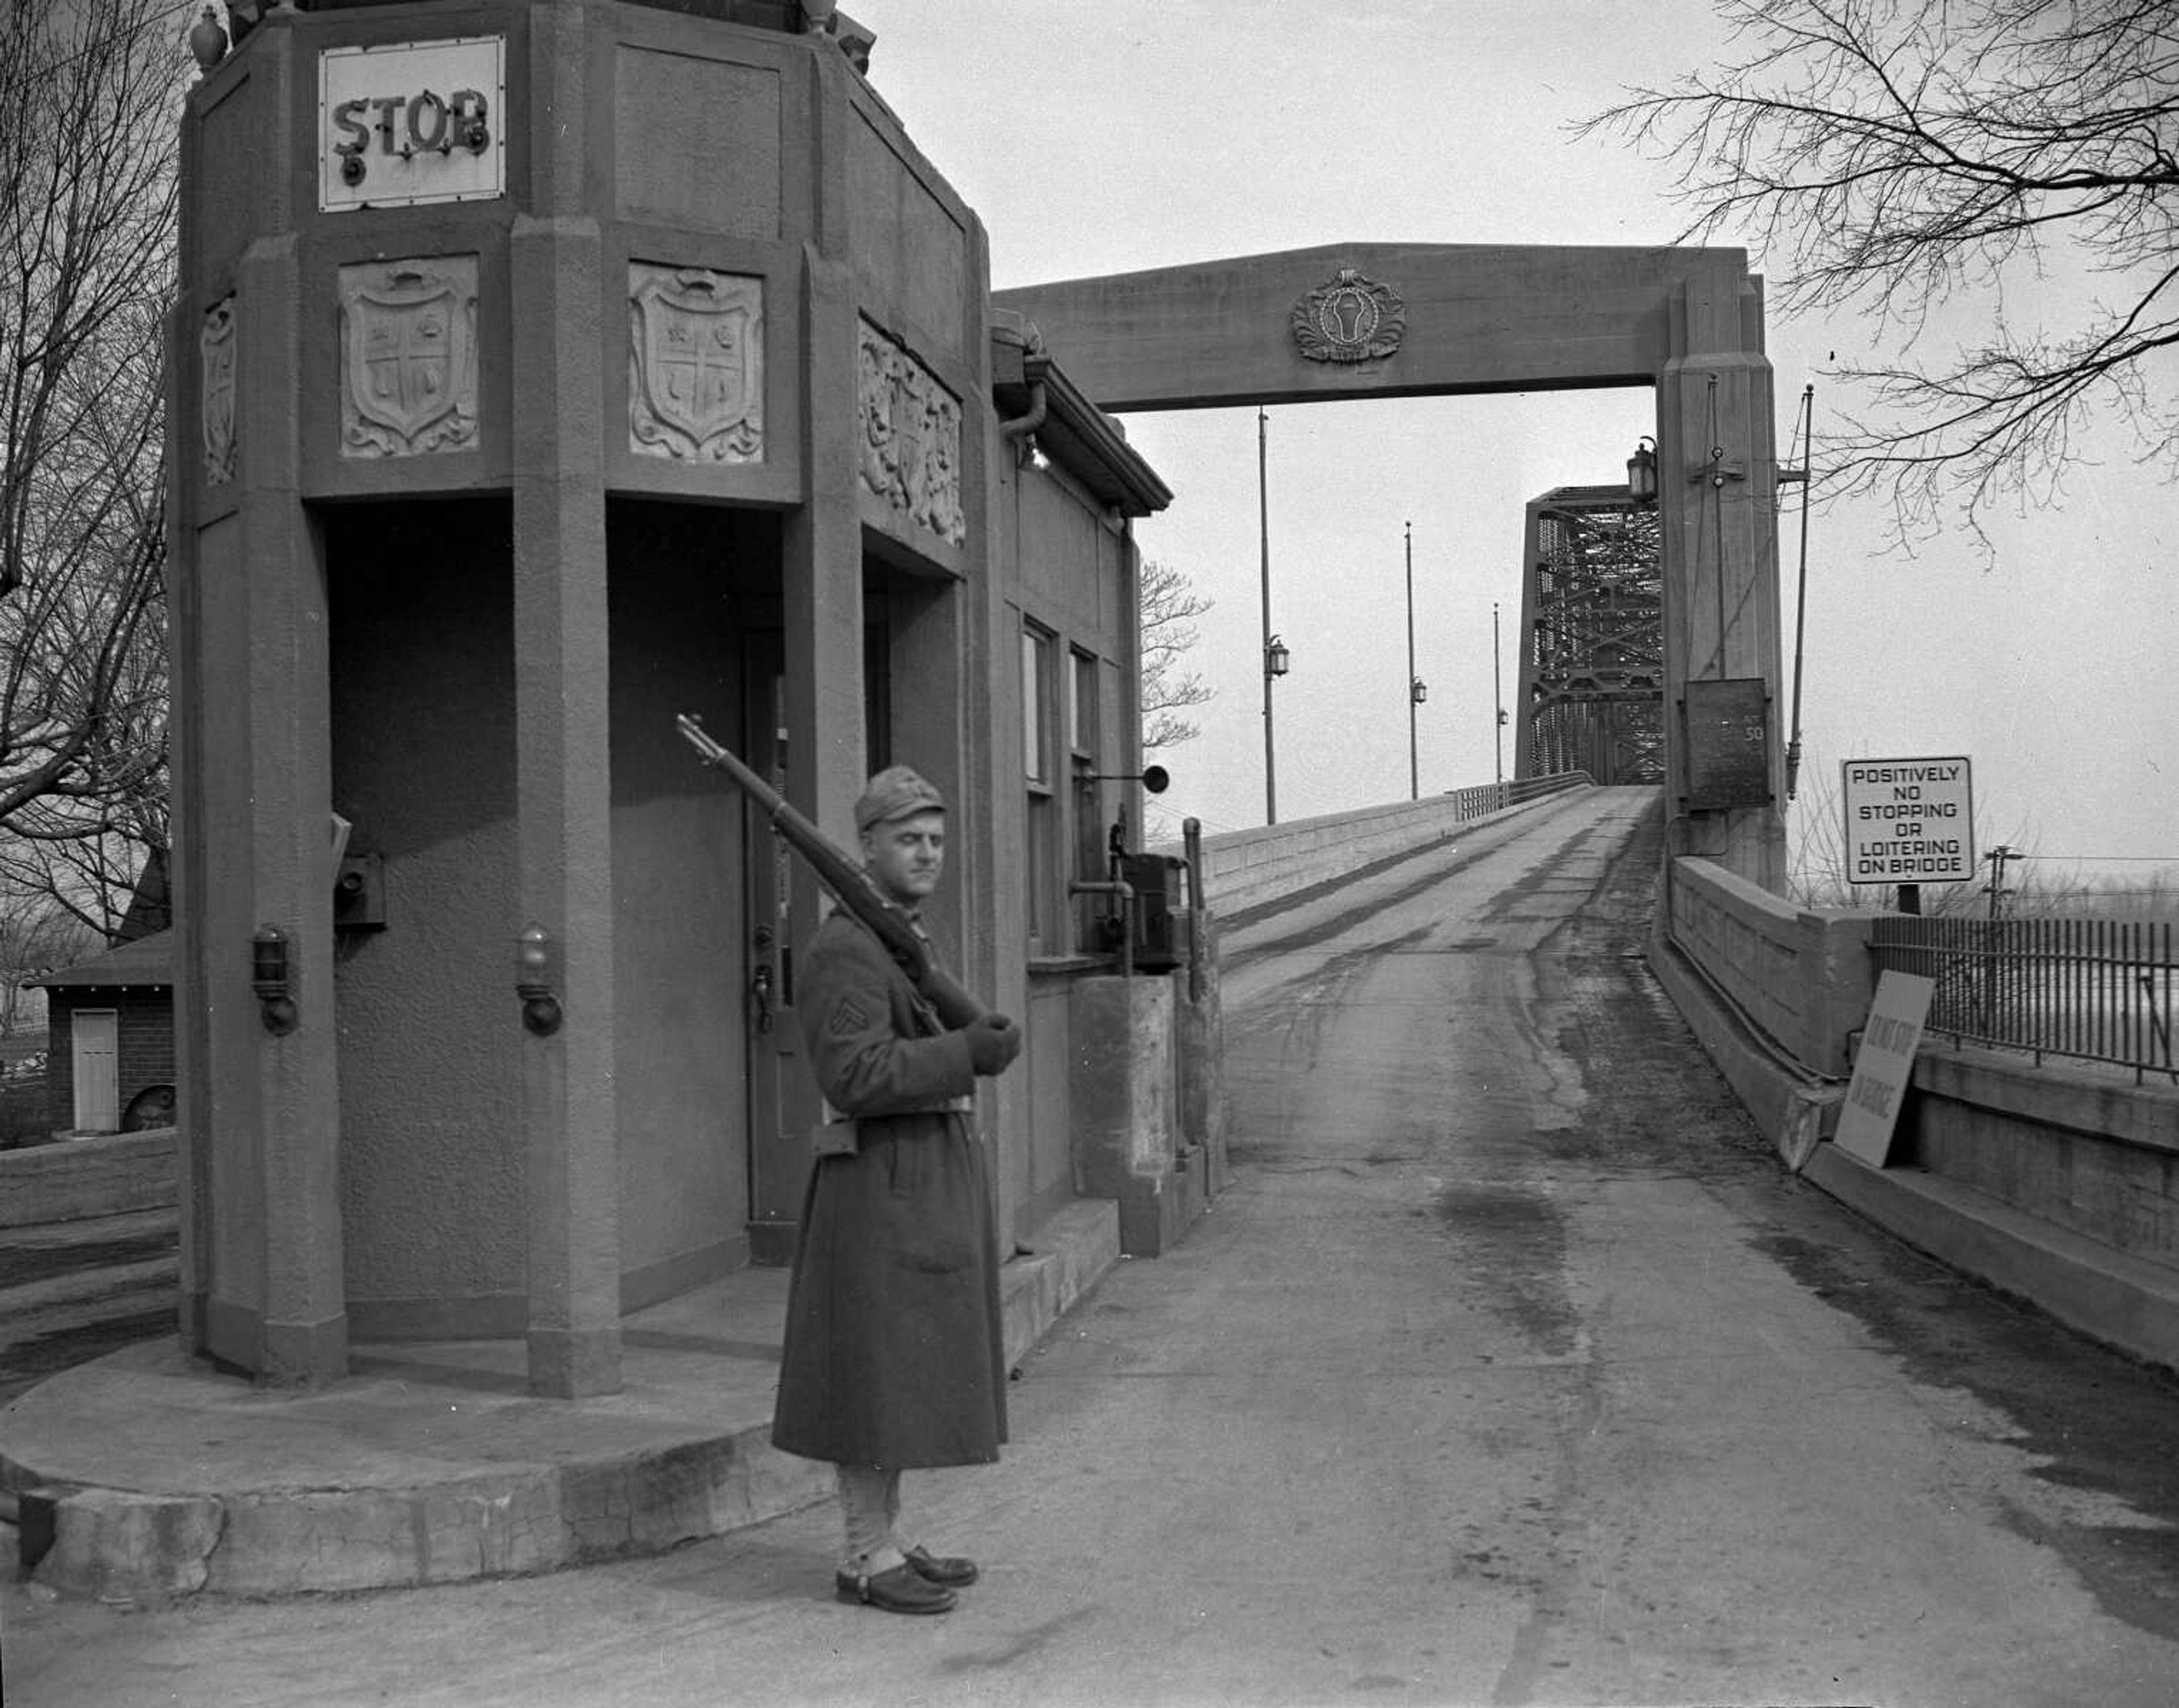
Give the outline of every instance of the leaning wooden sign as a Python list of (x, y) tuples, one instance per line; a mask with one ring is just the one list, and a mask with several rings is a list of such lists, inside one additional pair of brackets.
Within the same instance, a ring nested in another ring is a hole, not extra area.
[(1844, 842), (1848, 881), (1855, 884), (1915, 884), (1968, 880), (1976, 874), (1970, 761), (1965, 755), (1923, 759), (1849, 760), (1843, 763)]
[(1855, 1059), (1848, 1090), (1833, 1138), (1836, 1146), (1874, 1167), (1887, 1164), (1901, 1106), (1908, 1087), (1935, 984), (1924, 976), (1887, 969), (1882, 974)]

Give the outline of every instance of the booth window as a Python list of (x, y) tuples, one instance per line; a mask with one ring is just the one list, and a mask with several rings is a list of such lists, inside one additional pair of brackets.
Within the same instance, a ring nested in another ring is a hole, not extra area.
[(1057, 721), (1056, 700), (1056, 636), (1030, 623), (1024, 627), (1022, 643), (1023, 750), (1027, 802), (1027, 902), (1031, 954), (1049, 955), (1062, 953), (1065, 884), (1059, 860)]
[[(1072, 772), (1071, 806), (1073, 879), (1095, 882), (1106, 878), (1105, 837), (1096, 775), (1100, 772), (1099, 661), (1093, 654), (1069, 649), (1068, 739)], [(1099, 923), (1109, 909), (1104, 898), (1092, 895), (1078, 898), (1071, 909), (1076, 951), (1093, 953), (1104, 947)]]

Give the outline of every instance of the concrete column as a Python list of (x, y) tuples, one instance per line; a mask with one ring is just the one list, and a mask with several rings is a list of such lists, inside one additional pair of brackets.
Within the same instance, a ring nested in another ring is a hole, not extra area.
[(862, 539), (857, 496), (859, 416), (857, 403), (857, 331), (851, 266), (824, 257), (813, 246), (805, 248), (803, 311), (806, 350), (805, 432), (806, 500), (782, 529), (783, 628), (790, 798), (843, 848), (856, 845), (852, 807), (866, 776), (863, 654)]
[[(1699, 854), (1776, 893), (1787, 881), (1783, 816), (1783, 701), (1779, 646), (1773, 376), (1761, 346), (1760, 295), (1734, 252), (1726, 252), (1675, 282), (1667, 306), (1672, 349), (1658, 382), (1658, 499), (1662, 531), (1669, 854)], [(1688, 760), (1682, 709), (1688, 681), (1759, 678), (1769, 689), (1765, 750), (1770, 800), (1700, 813), (1688, 809)]]
[(1513, 700), (1514, 755), (1510, 777), (1515, 779), (1529, 776), (1536, 764), (1533, 711), (1537, 671), (1534, 657), (1534, 626), (1537, 618), (1538, 581), (1536, 566), (1540, 552), (1540, 519), (1543, 504), (1540, 497), (1525, 506), (1518, 556), (1522, 581), (1522, 599), (1515, 623), (1516, 662)]
[[(184, 1136), (182, 1326), (189, 1344), (279, 1385), (332, 1380), (347, 1368), (333, 1002), (326, 610), (318, 543), (299, 495), (300, 292), (287, 175), (268, 173), (259, 239), (222, 278), (207, 279), (194, 243), (184, 260), (192, 287), (177, 312), (169, 446), (174, 448), (173, 656), (178, 693), (173, 731), (181, 1118)], [(216, 479), (205, 469), (199, 344), (210, 311), (220, 303), (233, 315), (234, 456), (230, 474)], [(291, 36), (268, 31), (236, 122), (271, 158), (285, 160), (281, 129), (298, 81)], [(295, 1025), (271, 1031), (252, 987), (252, 936), (266, 923), (282, 933)], [(185, 126), (185, 195), (202, 195), (199, 127)]]
[[(848, 216), (847, 125), (855, 122), (844, 87), (848, 69), (821, 53), (811, 57), (816, 163), (813, 176), (813, 238), (804, 244), (802, 299), (804, 501), (783, 528), (782, 594), (790, 798), (834, 839), (850, 849), (856, 844), (851, 808), (867, 774), (863, 660), (862, 536), (858, 493), (861, 430), (856, 298)], [(814, 912), (793, 923), (798, 932), (814, 925)]]
[(548, 933), (563, 1025), (548, 1035), (520, 1033), (520, 1114), (528, 1157), (529, 1374), (532, 1391), (563, 1398), (612, 1392), (621, 1388), (617, 1138), (615, 1104), (606, 573), (601, 315), (625, 289), (603, 278), (600, 229), (585, 200), (590, 123), (590, 51), (582, 8), (568, 4), (533, 9), (530, 65), (533, 211), (517, 216), (510, 234), (518, 810), (518, 915), (508, 921), (508, 1027), (521, 1024), (512, 987), (513, 935), (531, 924)]
[[(342, 1228), (338, 1186), (338, 1107), (332, 964), (333, 942), (327, 614), (323, 573), (316, 534), (298, 497), (297, 460), (301, 433), (294, 376), (301, 371), (299, 292), (293, 238), (282, 237), (252, 244), (239, 270), (238, 298), (250, 306), (239, 327), (239, 373), (254, 373), (239, 408), (254, 441), (241, 535), (250, 587), (248, 694), (255, 916), (286, 934), (288, 969), (299, 1024), (284, 1036), (266, 1030), (254, 1002), (234, 1004), (257, 1027), (265, 1276), (259, 1376), (274, 1381), (327, 1380), (346, 1372), (346, 1343)], [(224, 942), (214, 947), (215, 962), (232, 952)]]

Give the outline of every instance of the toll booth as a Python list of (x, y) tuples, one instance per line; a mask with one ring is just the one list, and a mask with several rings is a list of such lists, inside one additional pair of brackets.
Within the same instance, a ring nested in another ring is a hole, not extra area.
[(1116, 818), (1141, 822), (1133, 524), (1171, 495), (1034, 332), (991, 313), (985, 232), (869, 84), (870, 37), (827, 6), (725, 0), (588, 6), (536, 0), (320, 3), (228, 17), (184, 119), (181, 280), (169, 331), (176, 965), (185, 1344), (269, 1383), (338, 1377), (351, 1340), (520, 1336), (537, 1392), (570, 1397), (617, 1388), (621, 1314), (792, 1250), (815, 1101), (799, 1057), (793, 955), (818, 919), (819, 892), (770, 831), (675, 734), (690, 712), (848, 846), (861, 780), (886, 762), (914, 763), (952, 803), (950, 871), (931, 919), (970, 986), (1029, 1021), (1024, 1063), (981, 1096), (1008, 1237), (1083, 1189), (1073, 1099), (1087, 1039), (1074, 987), (1113, 976), (1115, 956), (1085, 936), (1073, 896)]

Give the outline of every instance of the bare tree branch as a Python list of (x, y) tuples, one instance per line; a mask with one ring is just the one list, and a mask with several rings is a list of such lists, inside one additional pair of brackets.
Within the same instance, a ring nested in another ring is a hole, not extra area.
[(1214, 601), (1194, 592), (1184, 574), (1166, 564), (1146, 560), (1141, 567), (1138, 600), (1141, 642), (1140, 700), (1144, 750), (1171, 747), (1197, 735), (1199, 725), (1183, 715), (1188, 709), (1207, 703), (1215, 694), (1197, 673), (1183, 671), (1180, 661), (1199, 637), (1193, 621), (1210, 609)]
[(185, 15), (169, 0), (0, 0), (0, 903), (57, 906), (97, 931), (111, 929), (147, 855), (166, 843), (167, 672), (164, 639), (163, 312), (173, 288), (176, 201), (173, 141), (186, 67), (178, 34)]
[[(2179, 340), (2179, 10), (2138, 0), (1719, 0), (1740, 57), (1715, 72), (1688, 75), (1666, 90), (1640, 89), (1580, 128), (1627, 136), (1680, 168), (1685, 241), (1745, 238), (1783, 278), (1778, 301), (1788, 310), (1869, 314), (1878, 338), (1910, 350), (1964, 315), (1981, 316), (1987, 331), (1922, 360), (1843, 365), (1840, 375), (1863, 387), (1867, 404), (1822, 446), (1828, 493), (1886, 493), (1901, 539), (1934, 530), (1954, 505), (1973, 513), (1999, 496), (2039, 504), (2056, 497), (2091, 415), (2115, 415), (2166, 479), (2179, 470), (2179, 415), (2172, 406), (2169, 351)], [(2015, 324), (2009, 300), (2043, 301), (2039, 288), (2056, 269), (2080, 270), (2104, 288), (2068, 325)]]

